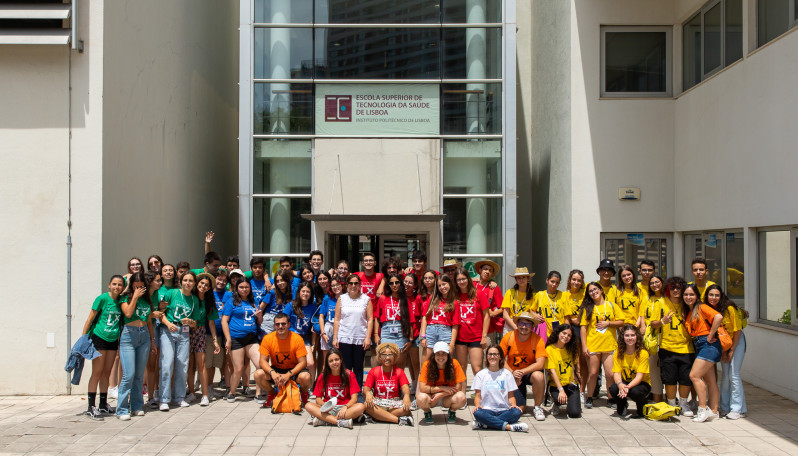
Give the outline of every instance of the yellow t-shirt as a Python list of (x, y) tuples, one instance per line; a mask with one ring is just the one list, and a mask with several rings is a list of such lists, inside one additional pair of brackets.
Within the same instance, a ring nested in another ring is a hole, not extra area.
[(583, 288), (576, 293), (572, 293), (568, 291), (563, 293), (563, 298), (568, 305), (564, 315), (571, 317), (572, 316), (577, 316), (579, 312), (579, 309), (584, 299), (585, 293), (585, 288)]
[(740, 313), (734, 308), (730, 306), (723, 315), (722, 325), (723, 325), (730, 337), (733, 337), (734, 333), (738, 331), (742, 330), (742, 321), (740, 317)]
[[(526, 300), (526, 293), (519, 297), (516, 289), (511, 288), (506, 291), (502, 304), (503, 309), (509, 309), (508, 311), (510, 318), (514, 318), (519, 314), (525, 311), (531, 311), (534, 302), (534, 298)], [(523, 300), (519, 300), (520, 297)]]
[(603, 306), (595, 305), (593, 311), (591, 318), (588, 320), (587, 312), (584, 312), (580, 321), (580, 325), (586, 327), (587, 334), (586, 341), (588, 349), (592, 353), (599, 353), (612, 352), (617, 348), (616, 331), (616, 327), (607, 327), (603, 331), (599, 331), (596, 327), (597, 322), (602, 321), (613, 321), (617, 320), (615, 313), (615, 306), (610, 302), (605, 300)]
[(663, 297), (656, 298), (654, 294), (653, 296), (649, 297), (641, 307), (640, 311), (644, 318), (645, 325), (649, 326), (653, 320), (658, 320), (658, 314), (655, 314), (655, 311), (659, 308), (656, 306), (661, 306), (662, 304)]
[[(710, 280), (706, 280), (706, 283), (704, 287), (698, 287), (699, 289), (700, 294), (699, 299), (703, 302), (705, 302), (704, 296), (707, 288), (712, 285), (715, 285), (716, 283)], [(694, 282), (696, 281), (692, 281), (688, 283), (691, 285), (696, 283)]]
[[(554, 369), (557, 371), (560, 382), (563, 386), (573, 382), (574, 376), (574, 359), (568, 351), (564, 348), (560, 349), (553, 344), (546, 347), (546, 351), (548, 355), (545, 367), (547, 369)], [(556, 384), (551, 377), (549, 374), (549, 386), (556, 386)]]
[(614, 353), (613, 358), (613, 372), (622, 374), (623, 381), (628, 384), (636, 377), (637, 373), (643, 373), (643, 381), (650, 384), (649, 353), (644, 349), (640, 351), (639, 356), (624, 354), (620, 360)]
[(638, 282), (636, 285), (638, 289), (640, 296), (641, 303), (643, 303), (648, 300), (648, 287), (643, 285), (642, 282)]
[(673, 310), (671, 323), (662, 325), (662, 336), (660, 348), (675, 353), (694, 353), (694, 349), (691, 337), (681, 314), (681, 304), (674, 304), (667, 297), (657, 301), (657, 307), (654, 312), (655, 320), (659, 320)]
[(640, 305), (642, 301), (640, 296), (635, 296), (632, 291), (625, 290), (620, 293), (616, 302), (617, 304), (617, 314), (618, 319), (623, 319), (625, 323), (636, 324), (639, 313)]
[(615, 285), (611, 285), (606, 288), (602, 286), (605, 296), (605, 300), (614, 304), (618, 304), (616, 303), (620, 293), (618, 289)]
[(553, 322), (560, 324), (564, 323), (565, 311), (568, 304), (564, 298), (564, 294), (557, 290), (554, 297), (550, 296), (546, 290), (537, 292), (534, 297), (531, 311), (540, 313), (545, 318), (547, 327), (547, 335), (551, 335), (553, 330)]

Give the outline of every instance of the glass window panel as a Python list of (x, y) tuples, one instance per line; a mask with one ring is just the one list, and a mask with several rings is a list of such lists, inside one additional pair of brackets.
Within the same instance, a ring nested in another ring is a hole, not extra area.
[(312, 88), (312, 84), (262, 83), (254, 83), (253, 88), (254, 120), (254, 134), (313, 134), (313, 105), (314, 101)]
[[(723, 286), (723, 270), (724, 268), (722, 256), (724, 247), (725, 239), (724, 233), (704, 233), (703, 237), (704, 253), (703, 257), (707, 262), (707, 279)], [(692, 266), (689, 270), (688, 281), (693, 281)]]
[(445, 216), (443, 229), (444, 237), (443, 254), (465, 254), (476, 255), (488, 253), (502, 253), (502, 198), (444, 198), (444, 212)]
[(446, 84), (442, 85), (442, 126), (443, 134), (498, 134), (502, 133), (501, 114), (501, 84)]
[(721, 43), (721, 13), (722, 5), (719, 3), (704, 13), (704, 31), (703, 35), (704, 53), (704, 73), (705, 75), (721, 67), (721, 58), (722, 54)]
[(727, 66), (742, 58), (743, 54), (743, 13), (742, 0), (726, 0), (725, 7), (725, 65)]
[(313, 78), (313, 63), (312, 28), (256, 28), (254, 32), (254, 77), (258, 79), (282, 79)]
[(316, 78), (346, 79), (350, 78), (371, 79), (437, 79), (440, 75), (440, 29), (368, 29), (344, 28), (342, 29), (316, 29), (315, 53), (316, 51)]
[(667, 238), (648, 236), (644, 235), (643, 239), (639, 241), (631, 241), (627, 238), (623, 239), (614, 238), (605, 240), (605, 257), (613, 261), (618, 269), (624, 265), (630, 265), (637, 271), (641, 261), (648, 260), (654, 262), (655, 266), (656, 274), (666, 278), (668, 272), (667, 267)]
[(256, 23), (313, 23), (313, 0), (255, 0), (254, 9)]
[(760, 47), (787, 31), (790, 22), (789, 13), (789, 0), (759, 0), (757, 3), (757, 21), (758, 43)]
[(468, 0), (445, 0), (436, 3), (443, 3), (443, 23), (502, 23), (501, 6), (501, 0), (484, 0), (480, 1)]
[(759, 269), (759, 319), (784, 322), (791, 308), (792, 291), (790, 231), (772, 231), (758, 233), (759, 253), (758, 265)]
[(684, 236), (684, 273), (689, 282), (691, 276), (691, 263), (694, 258), (703, 256), (702, 238), (702, 234), (688, 234)]
[(440, 0), (405, 0), (401, 1), (391, 0), (316, 0), (316, 23), (340, 23), (344, 24), (367, 23), (440, 23)]
[(502, 190), (501, 177), (502, 171), (501, 166), (502, 146), (500, 140), (480, 141), (457, 140), (444, 142), (443, 174), (444, 182), (444, 193), (451, 194), (501, 194)]
[[(265, 257), (264, 259), (266, 262), (267, 271), (273, 283), (275, 275), (279, 272), (279, 261), (281, 257)], [(292, 269), (296, 271), (300, 265), (305, 264), (308, 260), (307, 255), (303, 256), (290, 256), (292, 263)]]
[(254, 139), (254, 155), (253, 194), (311, 194), (311, 141), (281, 140)]
[(744, 306), (744, 240), (742, 232), (730, 232), (726, 234), (726, 278), (725, 289), (729, 298), (733, 300), (739, 306)]
[(501, 39), (501, 28), (449, 28), (443, 29), (444, 55), (444, 78), (466, 79), (500, 79), (502, 70), (501, 57), (502, 44)]
[(683, 25), (683, 90), (687, 90), (701, 81), (701, 74), (700, 70), (701, 66), (701, 16), (698, 14)]
[(284, 253), (307, 252), (311, 250), (310, 239), (310, 221), (301, 218), (301, 214), (309, 214), (311, 210), (311, 198), (254, 198), (253, 203), (253, 247), (254, 253), (271, 253), (280, 254)]
[(667, 92), (666, 79), (667, 39), (667, 32), (605, 32), (605, 92)]

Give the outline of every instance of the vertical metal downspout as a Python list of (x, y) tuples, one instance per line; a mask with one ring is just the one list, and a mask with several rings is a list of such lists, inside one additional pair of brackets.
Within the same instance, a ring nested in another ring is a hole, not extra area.
[[(66, 330), (67, 334), (66, 343), (66, 354), (68, 359), (70, 355), (72, 345), (71, 340), (72, 306), (71, 299), (71, 251), (72, 247), (71, 232), (72, 225), (71, 218), (71, 188), (72, 178), (71, 174), (72, 130), (71, 105), (72, 97), (71, 74), (71, 50), (67, 48), (68, 58), (68, 208), (67, 227), (68, 231), (66, 244), (67, 248), (66, 291)], [(67, 395), (71, 395), (71, 384), (70, 373), (66, 372)], [(73, 0), (73, 14), (75, 10), (74, 4), (77, 0)], [(73, 30), (73, 38), (74, 40), (74, 28)], [(76, 17), (73, 16), (73, 22)]]

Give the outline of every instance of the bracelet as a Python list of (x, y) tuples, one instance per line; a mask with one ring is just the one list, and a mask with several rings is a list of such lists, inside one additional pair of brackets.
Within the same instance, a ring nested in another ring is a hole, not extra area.
[(559, 387), (558, 390), (562, 392), (563, 390), (564, 392), (564, 388), (563, 387)]
[(419, 339), (426, 339), (426, 335), (421, 335), (420, 334)]

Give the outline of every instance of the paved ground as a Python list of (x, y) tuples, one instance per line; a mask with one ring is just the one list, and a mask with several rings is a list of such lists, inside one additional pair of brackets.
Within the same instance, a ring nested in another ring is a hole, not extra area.
[(582, 419), (571, 419), (548, 416), (544, 422), (538, 422), (526, 415), (521, 419), (530, 425), (530, 433), (511, 433), (495, 431), (473, 431), (468, 424), (472, 417), (470, 409), (457, 411), (458, 424), (447, 425), (439, 409), (434, 409), (436, 424), (410, 427), (382, 424), (356, 425), (354, 430), (310, 426), (308, 416), (273, 415), (250, 400), (239, 399), (234, 405), (220, 400), (207, 407), (194, 406), (166, 413), (154, 411), (125, 423), (109, 416), (102, 422), (95, 422), (82, 415), (86, 405), (84, 397), (0, 397), (0, 454), (131, 454), (140, 455), (235, 454), (283, 456), (294, 455), (342, 456), (347, 455), (379, 456), (384, 454), (444, 456), (448, 455), (583, 454), (717, 454), (798, 455), (798, 404), (746, 384), (749, 412), (747, 418), (735, 421), (722, 419), (700, 425), (685, 418), (667, 422), (640, 420), (621, 421), (600, 399), (594, 409), (585, 411)]

